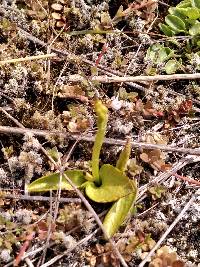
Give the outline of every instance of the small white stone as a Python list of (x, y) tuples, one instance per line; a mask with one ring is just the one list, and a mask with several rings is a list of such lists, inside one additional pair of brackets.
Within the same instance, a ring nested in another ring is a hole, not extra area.
[(62, 5), (58, 3), (55, 3), (51, 5), (52, 9), (57, 11), (61, 11), (63, 8), (63, 6)]
[(70, 249), (74, 247), (77, 243), (75, 239), (70, 235), (63, 235), (63, 242), (68, 250), (69, 249)]
[(186, 255), (189, 257), (193, 258), (193, 259), (197, 257), (198, 255), (198, 251), (196, 250), (190, 250), (188, 254)]
[(0, 257), (3, 262), (9, 262), (11, 260), (10, 251), (9, 249), (3, 249), (1, 252)]
[(113, 110), (120, 110), (122, 106), (123, 102), (123, 101), (118, 99), (118, 97), (112, 97), (111, 100), (112, 98), (111, 106)]

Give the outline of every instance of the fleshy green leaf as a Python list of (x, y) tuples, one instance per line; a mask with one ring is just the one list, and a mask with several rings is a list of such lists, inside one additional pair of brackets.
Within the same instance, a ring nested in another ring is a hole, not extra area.
[(170, 58), (174, 55), (174, 51), (169, 48), (159, 44), (155, 44), (148, 48), (146, 57), (147, 61), (149, 58), (154, 64), (158, 64), (162, 63)]
[(170, 7), (168, 11), (170, 15), (173, 15), (181, 19), (181, 20), (185, 20), (183, 19), (187, 18), (187, 16), (183, 14), (180, 12), (179, 13), (179, 8), (174, 7)]
[(167, 74), (172, 74), (176, 72), (179, 68), (180, 66), (179, 62), (178, 62), (175, 60), (170, 60), (166, 63), (165, 68), (165, 70)]
[(185, 18), (185, 23), (187, 27), (187, 30), (189, 28), (198, 22), (198, 21), (194, 19), (188, 19), (190, 18), (186, 19)]
[(97, 187), (93, 182), (87, 182), (86, 184), (85, 191), (87, 196), (92, 200), (96, 202), (104, 203), (107, 202), (112, 202), (117, 200), (120, 198), (130, 194), (133, 192), (133, 187), (128, 177), (126, 176), (119, 170), (113, 166), (108, 164), (106, 164), (101, 167), (100, 172), (99, 174), (102, 182), (101, 186)]
[(177, 11), (184, 15), (188, 17), (190, 19), (196, 20), (196, 19), (200, 18), (200, 10), (198, 8), (194, 7), (189, 7), (185, 8), (180, 8), (176, 9), (179, 10)]
[(185, 24), (183, 20), (178, 17), (174, 15), (167, 15), (165, 19), (165, 22), (174, 30), (180, 32), (185, 32), (186, 30)]
[(189, 29), (189, 34), (193, 36), (196, 35), (200, 34), (200, 23), (199, 22), (195, 24)]
[(159, 25), (160, 29), (165, 35), (170, 37), (174, 35), (175, 34), (170, 27), (164, 24), (160, 23)]
[(191, 0), (184, 0), (180, 2), (176, 7), (180, 8), (184, 8), (191, 7)]
[(195, 7), (200, 8), (200, 0), (191, 0), (192, 6)]
[[(69, 183), (67, 181), (64, 176), (62, 176), (62, 180), (60, 185), (59, 186), (60, 178), (60, 174), (58, 173), (54, 173), (49, 175), (41, 177), (30, 184), (28, 186), (28, 191), (31, 192), (39, 192), (53, 190), (57, 190), (60, 188), (66, 190), (73, 190), (73, 189)], [(84, 172), (80, 170), (68, 170), (64, 172), (71, 180), (77, 187), (79, 187), (86, 181), (84, 177)]]
[(109, 211), (105, 217), (103, 224), (105, 230), (107, 234), (106, 238), (111, 238), (117, 231), (118, 229), (122, 224), (126, 218), (132, 206), (135, 201), (136, 197), (136, 186), (135, 188), (135, 192), (129, 195), (119, 199), (119, 200), (114, 203)]

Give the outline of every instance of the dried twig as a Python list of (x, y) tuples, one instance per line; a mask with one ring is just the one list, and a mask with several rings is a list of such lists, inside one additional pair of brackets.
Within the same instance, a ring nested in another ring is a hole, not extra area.
[[(65, 132), (53, 131), (35, 129), (25, 128), (21, 128), (6, 126), (0, 126), (0, 133), (17, 134), (23, 134), (23, 135), (29, 132), (38, 136), (42, 136), (45, 137), (50, 135), (53, 136), (59, 136), (73, 140), (75, 140), (80, 137), (80, 140), (90, 142), (94, 142), (95, 137), (94, 136), (84, 135), (81, 136), (79, 135)], [(200, 155), (200, 148), (190, 149), (192, 148), (181, 148), (168, 145), (159, 145), (147, 143), (139, 142), (132, 141), (131, 143), (132, 147), (139, 148), (150, 149), (159, 149), (163, 151), (174, 152), (185, 154), (196, 155)], [(123, 146), (127, 143), (125, 140), (116, 139), (112, 138), (104, 138), (104, 143), (112, 145)]]
[(26, 263), (28, 267), (34, 267), (34, 266), (31, 260), (27, 257), (25, 260)]
[[(2, 194), (1, 196), (0, 194), (0, 198), (5, 199), (3, 198), (8, 199), (15, 199), (31, 201), (48, 201), (48, 202), (50, 201), (50, 197), (38, 196), (21, 195)], [(67, 198), (61, 197), (59, 200), (60, 202), (65, 203), (81, 203), (81, 199), (79, 198)], [(57, 198), (56, 197), (52, 197), (52, 201), (56, 201)]]
[[(181, 74), (163, 75), (145, 76), (126, 76), (122, 77), (118, 76), (105, 76), (107, 75), (99, 76), (95, 76), (91, 77), (92, 82), (93, 81), (97, 81), (103, 83), (112, 83), (131, 82), (139, 82), (144, 81), (148, 82), (152, 81), (156, 81), (179, 80), (183, 80), (196, 79), (200, 79), (200, 73), (195, 73), (191, 74)], [(84, 77), (76, 75), (76, 81), (82, 81)], [(68, 78), (71, 80), (73, 79), (73, 75)]]
[(2, 65), (14, 63), (18, 63), (27, 61), (36, 60), (44, 59), (49, 58), (57, 57), (58, 56), (54, 53), (50, 53), (52, 54), (39, 55), (33, 56), (28, 56), (24, 58), (9, 59), (7, 60), (0, 61), (0, 65)]
[[(0, 111), (2, 112), (10, 119), (20, 128), (18, 129), (27, 129), (22, 125), (24, 124), (22, 124), (12, 116), (4, 109), (0, 107)], [(49, 156), (47, 152), (38, 141), (38, 144), (41, 150), (54, 165), (56, 166), (56, 162), (54, 161), (52, 157)]]
[[(36, 255), (38, 253), (44, 250), (44, 249), (46, 245), (43, 246), (28, 252), (25, 252), (22, 258), (22, 260), (26, 259), (28, 257), (32, 257)], [(78, 230), (81, 226), (79, 225), (77, 226), (76, 226), (72, 229), (65, 233), (67, 235), (69, 235)], [(106, 210), (101, 213), (97, 215), (100, 217), (104, 216), (107, 212), (107, 210)], [(10, 262), (3, 267), (7, 267), (12, 266), (14, 261), (13, 261), (11, 262)], [(93, 216), (92, 218), (88, 219), (85, 223), (94, 221), (94, 220)], [(55, 242), (51, 242), (49, 245), (49, 247), (51, 247), (55, 245)], [(96, 229), (95, 232), (92, 233), (93, 235), (100, 229)], [(63, 253), (67, 253), (65, 255), (70, 252), (72, 251), (67, 251)], [(40, 220), (43, 219), (42, 217)], [(85, 242), (80, 243), (82, 244)], [(89, 237), (88, 241), (90, 239)], [(85, 240), (87, 241), (86, 238)], [(78, 247), (78, 244), (77, 245)]]
[[(118, 71), (113, 70), (100, 64), (99, 64), (96, 66), (95, 62), (93, 62), (83, 57), (79, 56), (78, 59), (84, 63), (89, 65), (95, 67), (107, 75), (114, 75), (123, 76), (124, 74)], [(27, 32), (19, 27), (18, 26), (19, 34), (20, 34), (24, 36), (29, 40), (40, 45), (44, 47), (45, 47), (49, 44), (47, 44), (31, 34)], [(68, 51), (62, 49), (54, 48), (56, 47), (51, 47), (51, 51), (52, 51), (60, 55), (69, 57), (69, 56), (73, 58), (77, 58), (77, 56), (68, 52)], [(142, 91), (145, 91), (145, 89), (143, 86), (133, 83), (125, 83), (132, 87), (136, 88)]]
[(193, 195), (189, 201), (187, 203), (183, 209), (170, 226), (161, 237), (160, 239), (153, 248), (144, 259), (139, 265), (138, 267), (143, 267), (148, 260), (154, 253), (159, 247), (168, 235), (173, 229), (178, 222), (180, 221), (184, 214), (190, 207), (194, 201), (196, 197), (196, 195)]
[(30, 244), (30, 243), (33, 239), (35, 235), (35, 232), (34, 231), (30, 233), (26, 238), (26, 240), (20, 249), (20, 252), (19, 253), (14, 261), (13, 267), (14, 266), (18, 266), (21, 261), (23, 256), (25, 252), (28, 248)]
[(196, 185), (200, 186), (200, 181), (195, 180), (191, 178), (180, 175), (179, 175), (176, 173), (172, 175), (176, 176), (174, 177), (178, 177), (177, 178), (189, 183), (190, 184)]

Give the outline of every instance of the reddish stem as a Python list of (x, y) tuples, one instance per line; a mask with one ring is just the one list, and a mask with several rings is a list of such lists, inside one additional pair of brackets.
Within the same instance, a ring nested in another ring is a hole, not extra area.
[(95, 60), (95, 65), (98, 66), (103, 56), (107, 51), (107, 47), (108, 48), (106, 43), (105, 43), (102, 48), (101, 52), (98, 57), (96, 61)]
[(35, 236), (35, 232), (33, 230), (33, 232), (29, 234), (26, 238), (26, 240), (20, 249), (20, 251), (17, 256), (15, 260), (14, 261), (14, 265), (13, 265), (14, 267), (18, 266), (21, 261), (24, 254), (28, 248), (30, 244), (30, 243), (34, 237)]
[(194, 180), (194, 179), (179, 175), (177, 173), (173, 174), (173, 175), (179, 179), (184, 180), (182, 181), (186, 181), (191, 184), (195, 184), (199, 186), (200, 186), (200, 181)]

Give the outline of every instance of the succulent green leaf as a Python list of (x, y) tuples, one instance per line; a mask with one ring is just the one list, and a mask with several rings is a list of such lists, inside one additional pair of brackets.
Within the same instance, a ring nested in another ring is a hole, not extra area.
[(146, 59), (150, 59), (154, 64), (158, 64), (162, 63), (170, 58), (174, 55), (174, 51), (169, 48), (159, 44), (155, 44), (148, 48), (147, 52)]
[(100, 184), (99, 169), (99, 161), (100, 153), (104, 138), (106, 130), (108, 118), (108, 110), (106, 106), (102, 104), (103, 103), (99, 100), (98, 99), (95, 103), (95, 109), (97, 116), (97, 126), (98, 128), (93, 148), (92, 155), (92, 174), (97, 184)]
[(186, 16), (190, 19), (195, 20), (199, 18), (200, 18), (200, 10), (198, 8), (194, 7), (189, 7), (185, 8), (177, 8), (177, 11), (182, 14)]
[(136, 186), (135, 189), (134, 193), (131, 194), (122, 198), (121, 198), (112, 205), (111, 209), (110, 209), (105, 217), (103, 224), (105, 230), (107, 234), (106, 238), (110, 238), (117, 232), (119, 228), (125, 220), (131, 209), (135, 201), (136, 197)]
[(175, 7), (180, 8), (184, 8), (191, 7), (191, 0), (184, 0), (182, 1)]
[[(73, 189), (63, 175), (62, 177), (61, 184), (60, 181), (60, 174), (58, 173), (54, 173), (49, 175), (48, 175), (40, 178), (28, 185), (28, 191), (31, 192), (40, 192), (44, 191), (57, 190), (60, 188), (66, 190), (73, 190)], [(79, 187), (86, 181), (84, 177), (84, 172), (80, 170), (68, 170), (64, 172), (71, 180), (77, 187)]]
[(178, 17), (174, 15), (167, 15), (165, 19), (165, 22), (174, 30), (180, 32), (184, 32), (186, 31), (186, 27), (184, 21)]
[(178, 47), (179, 49), (181, 46), (181, 45), (179, 41), (175, 38), (170, 38), (168, 42), (170, 43), (168, 44), (172, 44)]
[(188, 19), (190, 18), (186, 19), (185, 18), (185, 23), (187, 27), (188, 30), (189, 28), (197, 23), (198, 23), (198, 21), (193, 19)]
[(189, 29), (189, 34), (193, 36), (195, 35), (199, 35), (200, 33), (200, 23), (199, 22), (195, 24)]
[(106, 164), (101, 167), (100, 172), (100, 178), (102, 182), (101, 186), (97, 187), (93, 182), (87, 182), (85, 189), (86, 195), (92, 200), (96, 202), (104, 203), (107, 202), (112, 202), (117, 200), (120, 198), (130, 194), (133, 192), (133, 186), (131, 182), (128, 177), (123, 174), (123, 172), (122, 172), (112, 165)]
[(168, 74), (172, 74), (176, 72), (180, 67), (180, 63), (175, 60), (171, 59), (173, 60), (170, 60), (166, 63), (165, 68), (166, 73)]
[(187, 16), (183, 14), (180, 12), (179, 13), (179, 8), (174, 7), (170, 7), (168, 11), (170, 15), (173, 15), (183, 20), (183, 22), (185, 18), (186, 20)]
[(131, 151), (131, 144), (129, 139), (128, 141), (124, 148), (121, 152), (119, 158), (117, 162), (116, 167), (123, 172), (127, 169), (127, 163), (129, 159)]
[(174, 32), (173, 32), (171, 28), (168, 26), (164, 24), (160, 23), (159, 26), (160, 30), (167, 36), (171, 37), (176, 33)]
[(192, 6), (195, 7), (200, 8), (200, 0), (191, 0)]

